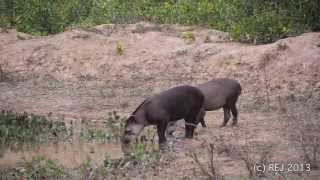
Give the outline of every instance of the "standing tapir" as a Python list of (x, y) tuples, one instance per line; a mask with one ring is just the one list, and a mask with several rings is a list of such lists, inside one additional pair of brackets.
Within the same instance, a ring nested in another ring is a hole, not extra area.
[(235, 80), (224, 78), (220, 78), (222, 79), (214, 79), (206, 83), (201, 84), (197, 86), (202, 92), (205, 96), (205, 100), (204, 107), (206, 111), (211, 111), (223, 108), (224, 114), (224, 121), (221, 126), (225, 126), (231, 117), (230, 112), (231, 111), (233, 117), (233, 121), (232, 125), (237, 125), (238, 121), (238, 111), (236, 105), (238, 98), (241, 93), (242, 89), (240, 83)]
[(136, 108), (136, 109), (127, 120), (125, 125), (125, 129), (121, 140), (122, 142), (122, 148), (125, 153), (128, 149), (128, 145), (138, 136), (145, 126), (152, 125), (156, 125), (159, 139), (159, 146), (166, 142), (165, 132), (168, 124), (170, 122), (176, 121), (180, 119), (185, 119), (185, 138), (192, 138), (193, 136), (194, 129), (200, 120), (200, 116), (204, 111), (203, 104), (204, 106), (204, 96), (201, 91), (197, 88), (190, 86), (178, 86), (162, 92), (158, 94), (153, 97), (146, 100)]
[[(224, 114), (224, 120), (221, 126), (225, 126), (228, 122), (231, 116), (230, 111), (231, 111), (233, 117), (233, 121), (232, 125), (237, 125), (238, 119), (238, 111), (236, 105), (237, 101), (242, 89), (240, 83), (235, 80), (230, 79), (226, 78), (221, 78), (219, 79), (214, 79), (208, 82), (195, 86), (202, 92), (205, 97), (204, 107), (205, 111), (211, 111), (223, 108)], [(167, 133), (172, 134), (175, 128), (174, 123), (170, 123), (169, 128)], [(203, 112), (201, 116), (200, 121), (203, 127), (207, 127), (203, 119), (206, 112)]]

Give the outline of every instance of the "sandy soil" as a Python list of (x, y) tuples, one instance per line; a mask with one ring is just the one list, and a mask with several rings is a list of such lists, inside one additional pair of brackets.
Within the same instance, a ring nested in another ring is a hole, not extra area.
[[(179, 153), (174, 153), (172, 159), (164, 159), (163, 166), (147, 169), (141, 174), (136, 174), (137, 179), (191, 179), (202, 176), (198, 167), (187, 154), (191, 151), (198, 152), (201, 161), (208, 160), (208, 155), (205, 151), (206, 144), (217, 142), (217, 138), (222, 138), (229, 146), (242, 147), (251, 143), (258, 147), (265, 145), (272, 145), (272, 161), (302, 161), (302, 152), (297, 148), (292, 148), (290, 138), (295, 132), (290, 124), (291, 113), (298, 113), (291, 109), (288, 103), (298, 101), (300, 97), (308, 96), (312, 100), (303, 101), (302, 108), (312, 107), (312, 112), (320, 112), (319, 100), (320, 84), (320, 33), (308, 33), (295, 37), (291, 37), (266, 45), (254, 45), (232, 42), (226, 33), (197, 27), (158, 25), (143, 22), (138, 24), (126, 25), (103, 25), (92, 28), (75, 29), (55, 35), (43, 37), (34, 37), (11, 30), (0, 30), (0, 108), (31, 112), (45, 115), (50, 113), (54, 116), (75, 119), (104, 120), (108, 112), (115, 110), (127, 116), (143, 99), (168, 88), (183, 84), (197, 84), (219, 77), (237, 78), (244, 88), (239, 102), (240, 110), (239, 127), (218, 128), (223, 119), (221, 111), (210, 112), (206, 118), (209, 125), (207, 129), (199, 128), (196, 137), (192, 140), (179, 140), (175, 145)], [(242, 159), (226, 153), (220, 153), (216, 158), (219, 171), (222, 175), (235, 179), (249, 174)], [(195, 41), (183, 38), (186, 32), (194, 35)], [(123, 54), (118, 50), (123, 49)]]

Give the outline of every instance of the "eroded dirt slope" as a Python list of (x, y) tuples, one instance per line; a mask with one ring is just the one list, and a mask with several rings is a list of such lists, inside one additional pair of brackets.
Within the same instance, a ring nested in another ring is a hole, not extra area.
[[(0, 63), (1, 67), (0, 98), (0, 108), (31, 112), (44, 115), (51, 113), (55, 116), (73, 119), (104, 120), (107, 113), (115, 110), (127, 116), (143, 99), (170, 87), (183, 84), (198, 84), (219, 77), (227, 77), (239, 80), (243, 87), (243, 92), (240, 99), (240, 125), (236, 127), (219, 128), (222, 118), (221, 111), (211, 112), (206, 118), (209, 123), (209, 129), (199, 129), (197, 137), (193, 140), (177, 142), (177, 146), (183, 153), (177, 153), (169, 165), (149, 170), (143, 175), (137, 174), (138, 179), (147, 177), (172, 179), (196, 176), (201, 174), (186, 152), (191, 150), (198, 151), (205, 144), (220, 136), (234, 144), (244, 144), (248, 140), (262, 144), (275, 145), (274, 158), (287, 160), (294, 159), (301, 160), (302, 156), (298, 149), (288, 150), (289, 132), (289, 126), (287, 121), (282, 121), (284, 116), (278, 116), (279, 111), (285, 113), (294, 110), (288, 110), (287, 103), (303, 99), (306, 104), (301, 105), (305, 107), (312, 106), (312, 112), (320, 110), (316, 103), (319, 99), (320, 85), (320, 33), (308, 33), (295, 37), (291, 37), (266, 45), (255, 45), (243, 44), (230, 41), (227, 34), (222, 32), (200, 28), (149, 24), (148, 22), (130, 25), (103, 25), (88, 29), (75, 29), (60, 34), (44, 37), (34, 37), (19, 33), (13, 30), (1, 30), (0, 37)], [(225, 155), (220, 155), (218, 161), (221, 165), (221, 173), (233, 177), (249, 174), (242, 160)], [(173, 167), (177, 167), (180, 171), (175, 171)], [(262, 112), (267, 109), (268, 113)]]
[[(309, 33), (296, 37), (284, 39), (272, 44), (255, 46), (229, 42), (226, 34), (218, 31), (188, 27), (162, 26), (143, 23), (138, 25), (103, 25), (90, 29), (76, 29), (53, 36), (32, 38), (21, 38), (20, 34), (12, 30), (1, 32), (0, 61), (3, 74), (14, 81), (14, 85), (1, 83), (1, 105), (19, 110), (30, 110), (39, 113), (53, 112), (78, 116), (103, 116), (104, 112), (98, 114), (94, 111), (104, 111), (102, 107), (118, 109), (129, 105), (131, 109), (145, 97), (178, 84), (197, 84), (218, 77), (227, 77), (239, 79), (244, 88), (243, 97), (254, 98), (253, 101), (257, 101), (266, 95), (266, 84), (270, 94), (280, 94), (287, 95), (291, 93), (308, 91), (320, 88), (319, 78), (320, 66), (320, 50), (319, 45), (320, 33)], [(191, 31), (195, 38), (195, 42), (187, 43), (182, 33)], [(117, 45), (123, 49), (123, 56), (117, 50)]]

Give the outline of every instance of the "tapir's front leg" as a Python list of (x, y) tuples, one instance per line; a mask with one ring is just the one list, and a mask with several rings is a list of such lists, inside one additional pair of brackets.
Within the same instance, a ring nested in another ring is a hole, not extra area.
[(167, 123), (161, 122), (163, 123), (159, 123), (157, 126), (157, 131), (159, 140), (159, 144), (160, 148), (164, 145), (166, 144), (166, 140), (165, 133), (167, 125)]

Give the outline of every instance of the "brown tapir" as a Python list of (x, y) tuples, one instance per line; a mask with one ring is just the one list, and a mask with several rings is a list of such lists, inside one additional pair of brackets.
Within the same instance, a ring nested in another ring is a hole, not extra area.
[[(240, 94), (242, 89), (240, 83), (235, 80), (230, 79), (226, 78), (221, 78), (219, 79), (214, 79), (208, 82), (201, 84), (197, 86), (196, 87), (201, 90), (205, 97), (205, 101), (204, 106), (205, 111), (211, 111), (223, 108), (224, 114), (224, 120), (221, 126), (225, 126), (228, 122), (231, 116), (230, 111), (231, 111), (233, 117), (233, 121), (232, 125), (236, 125), (238, 122), (238, 111), (236, 105), (236, 103)], [(170, 123), (167, 134), (171, 134), (174, 132), (175, 126), (174, 128), (174, 123)], [(206, 127), (206, 125), (202, 117), (201, 123), (203, 127)], [(205, 112), (202, 115), (204, 118)]]
[(130, 143), (138, 136), (145, 126), (152, 125), (156, 125), (159, 139), (159, 144), (160, 146), (166, 142), (165, 134), (168, 123), (181, 119), (185, 119), (185, 137), (192, 138), (194, 129), (200, 120), (200, 115), (203, 110), (204, 113), (204, 96), (201, 91), (197, 88), (190, 86), (178, 86), (162, 92), (146, 100), (142, 104), (141, 103), (127, 120), (125, 125), (125, 129), (121, 140), (122, 142), (122, 151), (127, 152)]

